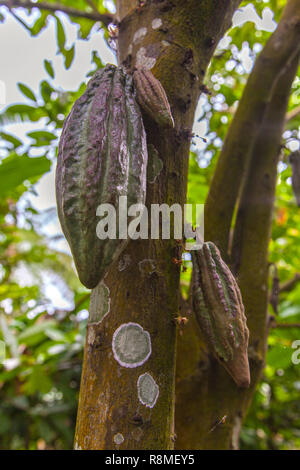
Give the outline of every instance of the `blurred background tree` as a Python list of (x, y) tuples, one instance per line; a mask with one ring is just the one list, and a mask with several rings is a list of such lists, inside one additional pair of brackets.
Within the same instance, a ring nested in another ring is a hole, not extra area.
[[(58, 228), (54, 234), (47, 228), (51, 222), (58, 227), (55, 206), (44, 210), (36, 207), (35, 197), (41, 189), (44, 174), (54, 171), (59, 137), (63, 122), (73, 103), (83, 93), (88, 79), (98, 67), (102, 67), (108, 55), (107, 46), (114, 52), (115, 44), (108, 28), (114, 9), (113, 2), (99, 0), (75, 2), (64, 0), (60, 4), (36, 2), (37, 8), (20, 8), (22, 2), (0, 2), (0, 30), (10, 20), (12, 28), (23, 27), (38, 47), (41, 35), (47, 28), (55, 28), (58, 57), (62, 57), (64, 66), (71, 74), (77, 52), (83, 40), (90, 45), (91, 61), (84, 80), (75, 90), (63, 89), (56, 79), (56, 70), (46, 51), (38, 89), (32, 89), (31, 83), (19, 83), (17, 73), (10, 77), (26, 100), (4, 106), (0, 114), (1, 143), (0, 150), (0, 339), (6, 343), (6, 358), (0, 368), (0, 449), (71, 449), (73, 442), (89, 296), (89, 292), (77, 280), (72, 261)], [(300, 365), (292, 363), (293, 344), (300, 336), (300, 213), (293, 195), (291, 183), (291, 168), (288, 162), (288, 154), (300, 147), (300, 76), (299, 71), (292, 88), (282, 145), (270, 254), (270, 287), (278, 276), (280, 289), (278, 313), (269, 304), (269, 313), (273, 316), (268, 343), (267, 365), (241, 433), (241, 449), (300, 449)], [(222, 143), (256, 57), (275, 28), (285, 2), (281, 0), (257, 0), (252, 2), (243, 2), (234, 17), (233, 26), (220, 43), (210, 66), (197, 110), (190, 156), (188, 202), (204, 203)], [(182, 293), (186, 296), (191, 267), (187, 259), (187, 272), (182, 274)], [(10, 132), (16, 123), (29, 124), (29, 131)], [(53, 295), (53, 285), (65, 302), (64, 307), (58, 306)], [(92, 42), (100, 36), (100, 48), (95, 49)], [(70, 33), (70, 26), (76, 27), (77, 37)], [(22, 44), (18, 44), (19, 53), (22, 54)], [(11, 56), (12, 64), (18, 58)]]

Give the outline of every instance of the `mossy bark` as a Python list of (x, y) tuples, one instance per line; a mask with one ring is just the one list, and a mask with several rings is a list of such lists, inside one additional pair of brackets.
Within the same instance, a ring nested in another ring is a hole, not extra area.
[[(109, 291), (109, 313), (100, 321), (103, 310), (103, 288), (98, 287), (92, 292), (91, 315), (93, 322), (88, 325), (80, 394), (75, 442), (75, 449), (171, 449), (174, 444), (174, 390), (176, 330), (174, 318), (178, 314), (180, 269), (172, 262), (172, 258), (180, 256), (176, 242), (172, 240), (132, 240), (120, 259), (111, 269), (104, 281)], [(154, 151), (150, 152), (149, 168), (153, 166), (153, 154), (162, 161), (163, 166), (154, 183), (148, 182), (147, 193), (147, 207), (154, 203), (184, 204), (186, 196), (189, 148), (194, 115), (204, 74), (218, 42), (230, 24), (233, 12), (240, 2), (236, 0), (228, 1), (168, 1), (154, 0), (137, 9), (135, 1), (117, 1), (119, 22), (118, 61), (132, 72), (136, 66), (150, 68), (165, 88), (176, 124), (174, 129), (162, 129), (145, 116), (145, 123), (148, 144)], [(129, 368), (121, 366), (114, 356), (112, 348), (113, 335), (119, 326), (130, 322), (138, 324), (151, 335), (152, 353), (148, 360), (140, 366)], [(156, 405), (151, 409), (138, 402), (137, 380), (145, 371), (151, 375), (160, 389)], [(124, 254), (129, 265), (123, 270), (119, 270), (126, 265)]]

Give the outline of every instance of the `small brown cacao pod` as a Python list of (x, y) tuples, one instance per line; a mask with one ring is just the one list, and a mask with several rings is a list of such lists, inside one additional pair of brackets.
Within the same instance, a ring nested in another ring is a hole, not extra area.
[(160, 125), (168, 127), (174, 127), (174, 121), (166, 93), (160, 81), (156, 79), (150, 70), (141, 68), (136, 70), (133, 75), (133, 78), (138, 101), (143, 110), (154, 120)]
[(249, 336), (249, 332), (246, 323), (246, 318), (240, 290), (234, 277), (229, 268), (223, 260), (217, 247), (211, 242), (205, 242), (199, 251), (191, 251), (193, 263), (193, 281), (192, 285), (193, 305), (196, 317), (205, 339), (210, 350), (229, 373), (239, 387), (248, 387), (250, 383), (250, 372), (247, 352)]
[(96, 232), (97, 223), (100, 219), (95, 215), (99, 204), (111, 204), (115, 208), (118, 221), (119, 203), (119, 196), (126, 196), (128, 205), (145, 203), (147, 155), (146, 136), (139, 107), (135, 99), (132, 78), (121, 69), (109, 64), (105, 68), (96, 72), (88, 84), (86, 91), (74, 104), (70, 113), (65, 122), (60, 139), (56, 175), (56, 190), (58, 213), (62, 228), (71, 249), (80, 280), (87, 288), (94, 288), (101, 280), (112, 263), (126, 246), (128, 239), (111, 238), (99, 239)]

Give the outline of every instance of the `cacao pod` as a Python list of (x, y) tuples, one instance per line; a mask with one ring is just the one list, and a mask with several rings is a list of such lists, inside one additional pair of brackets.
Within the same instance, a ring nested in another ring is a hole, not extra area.
[(168, 127), (174, 127), (174, 121), (166, 93), (160, 81), (156, 79), (150, 70), (141, 68), (136, 70), (133, 75), (134, 84), (136, 89), (137, 99), (140, 105), (147, 114), (160, 125)]
[(116, 259), (127, 244), (128, 239), (98, 239), (96, 232), (97, 221), (96, 212), (99, 204), (112, 204), (116, 211), (118, 221), (119, 197), (126, 196), (128, 205), (145, 203), (147, 155), (146, 136), (139, 107), (135, 99), (132, 78), (121, 69), (108, 64), (104, 69), (97, 71), (89, 82), (86, 91), (74, 104), (65, 122), (60, 139), (56, 175), (56, 190), (58, 213), (62, 228), (71, 249), (80, 280), (87, 288), (94, 288), (102, 279), (112, 262)]
[(199, 251), (191, 251), (193, 263), (193, 281), (192, 285), (193, 305), (196, 317), (205, 339), (210, 350), (229, 373), (239, 387), (248, 387), (250, 383), (250, 372), (247, 352), (249, 333), (246, 323), (246, 318), (240, 290), (234, 277), (229, 268), (223, 260), (217, 247), (211, 242), (205, 242)]

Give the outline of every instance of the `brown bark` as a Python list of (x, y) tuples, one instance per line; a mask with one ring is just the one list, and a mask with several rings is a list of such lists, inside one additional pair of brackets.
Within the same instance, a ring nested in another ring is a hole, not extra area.
[(287, 292), (291, 291), (300, 280), (300, 273), (296, 273), (292, 279), (286, 281), (281, 283), (279, 287), (279, 292)]
[[(75, 442), (75, 448), (91, 449), (168, 449), (173, 447), (174, 434), (173, 425), (175, 350), (176, 328), (173, 320), (178, 311), (179, 276), (181, 272), (171, 259), (178, 255), (175, 240), (145, 240), (130, 242), (126, 251), (131, 266), (121, 272), (116, 262), (104, 280), (110, 292), (110, 311), (101, 322), (100, 312), (104, 305), (100, 287), (93, 290), (90, 313), (93, 323), (89, 323), (84, 359)], [(217, 43), (229, 26), (233, 12), (240, 2), (236, 0), (232, 1), (164, 1), (158, 0), (148, 1), (144, 7), (136, 10), (136, 1), (118, 1), (118, 16), (120, 21), (118, 61), (132, 71), (135, 66), (149, 67), (165, 88), (176, 124), (175, 129), (162, 129), (145, 117), (148, 144), (155, 148), (163, 164), (163, 169), (154, 183), (147, 183), (147, 206), (153, 203), (185, 203), (190, 137), (195, 108), (197, 104), (203, 77)], [(143, 365), (133, 368), (121, 367), (114, 357), (112, 349), (113, 334), (119, 326), (131, 322), (138, 323), (151, 336), (152, 354)], [(139, 403), (137, 391), (137, 379), (144, 373), (150, 373), (159, 388), (158, 400), (152, 410)], [(148, 263), (148, 269), (141, 269), (141, 261), (152, 259), (154, 264)], [(150, 152), (149, 166), (153, 157)]]
[[(207, 204), (211, 212), (206, 209), (205, 238), (218, 243), (222, 239), (223, 252), (227, 251), (228, 237), (227, 230), (230, 225), (223, 212), (217, 210), (224, 197), (223, 193), (215, 192), (215, 184), (219, 187), (217, 181), (228, 179), (229, 189), (234, 191), (236, 200), (231, 202), (233, 207), (236, 203), (238, 195), (231, 178), (232, 167), (237, 163), (234, 158), (236, 148), (251, 148), (246, 179), (240, 200), (233, 240), (232, 256), (241, 289), (250, 331), (249, 357), (251, 368), (251, 387), (247, 390), (239, 390), (220, 365), (203, 352), (204, 340), (199, 344), (193, 320), (189, 323), (184, 335), (178, 339), (178, 365), (176, 399), (176, 431), (177, 437), (176, 448), (181, 449), (220, 449), (237, 448), (239, 431), (243, 419), (250, 403), (263, 366), (267, 333), (266, 325), (268, 294), (267, 286), (268, 266), (268, 246), (270, 235), (280, 142), (291, 85), (296, 72), (298, 59), (291, 50), (292, 61), (286, 58), (287, 65), (282, 70), (269, 101), (256, 138), (251, 133), (238, 135), (237, 130), (243, 121), (238, 108), (229, 132), (236, 137), (229, 147), (230, 137), (228, 138), (223, 157), (222, 167), (225, 174), (218, 173), (218, 179), (213, 179), (211, 191), (218, 198), (213, 207), (211, 196)], [(249, 80), (252, 84), (261, 79), (259, 67), (254, 67)], [(188, 347), (195, 356), (191, 367), (187, 367), (187, 359), (183, 355)], [(261, 105), (254, 97), (254, 107), (255, 111), (265, 106), (263, 94)], [(245, 109), (244, 96), (239, 106), (249, 116), (254, 110)], [(221, 420), (226, 415), (225, 423), (217, 425), (212, 432), (215, 423)], [(272, 71), (272, 62), (269, 60), (268, 66)], [(273, 57), (277, 68), (277, 57)], [(210, 216), (216, 225), (212, 226)], [(227, 235), (223, 238), (223, 229)], [(246, 95), (250, 88), (245, 89)], [(299, 2), (297, 12), (300, 12)], [(236, 174), (241, 174), (235, 168)], [(252, 107), (251, 101), (247, 104)]]

